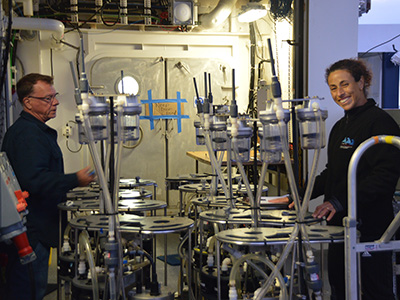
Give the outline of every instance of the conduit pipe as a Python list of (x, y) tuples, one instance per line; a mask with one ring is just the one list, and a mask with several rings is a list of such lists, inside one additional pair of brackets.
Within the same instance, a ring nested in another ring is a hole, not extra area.
[(97, 273), (96, 271), (95, 260), (91, 247), (90, 242), (90, 238), (88, 232), (85, 230), (80, 233), (79, 238), (79, 252), (81, 256), (84, 256), (84, 253), (86, 253), (86, 259), (88, 262), (90, 268), (92, 279), (92, 291), (93, 299), (96, 300), (100, 299), (99, 296), (99, 286)]
[(204, 29), (211, 29), (216, 27), (220, 25), (228, 18), (231, 13), (233, 8), (236, 3), (237, 0), (220, 0), (216, 7), (210, 13), (201, 15), (199, 19), (200, 23), (200, 26)]
[(263, 161), (261, 172), (259, 179), (258, 186), (259, 187), (257, 191), (256, 196), (255, 202), (256, 208), (261, 208), (261, 198), (263, 190), (264, 182), (265, 178), (268, 168), (268, 163), (264, 162)]
[[(122, 129), (121, 131), (122, 126), (123, 110), (123, 104), (124, 102), (121, 96), (117, 100), (117, 130), (120, 131), (117, 138), (118, 141), (117, 146), (117, 153), (116, 157), (117, 159), (115, 163), (115, 174), (114, 187), (113, 189), (115, 202), (114, 203), (114, 210), (118, 212), (119, 194), (119, 181), (121, 170), (123, 140), (122, 133)], [(111, 141), (111, 147), (113, 147), (113, 145), (114, 141)]]
[[(230, 292), (231, 294), (231, 290), (236, 289), (236, 277), (239, 271), (239, 266), (244, 262), (251, 263), (251, 265), (260, 271), (264, 278), (268, 277), (257, 265), (252, 263), (251, 260), (259, 261), (263, 263), (271, 270), (275, 270), (275, 265), (266, 257), (252, 253), (241, 256), (241, 257), (236, 260), (232, 267), (229, 279)], [(280, 284), (281, 290), (283, 294), (283, 299), (287, 299), (288, 294), (285, 286), (285, 282), (283, 277), (281, 273), (277, 272), (274, 274), (270, 274), (270, 278), (274, 279), (276, 278)], [(235, 297), (230, 297), (230, 299), (238, 299)]]
[(64, 34), (64, 27), (63, 23), (57, 20), (49, 19), (30, 18), (20, 17), (13, 17), (12, 26), (13, 29), (25, 30), (48, 31), (52, 31), (52, 37), (58, 42), (63, 38)]
[[(236, 161), (238, 167), (244, 183), (247, 191), (247, 195), (250, 200), (251, 208), (252, 227), (256, 228), (258, 227), (259, 217), (258, 208), (256, 205), (254, 197), (251, 188), (248, 178), (246, 175), (243, 165), (243, 164), (238, 158), (237, 163)], [(235, 154), (237, 158), (239, 157), (239, 151), (237, 145), (237, 138), (233, 137), (232, 141)]]
[(228, 199), (230, 194), (221, 171), (216, 158), (213, 151), (211, 139), (209, 130), (205, 130), (205, 137), (206, 145), (210, 159), (212, 165), (215, 170), (222, 185), (222, 188), (227, 200), (228, 200), (231, 208), (235, 208), (232, 202), (232, 199)]

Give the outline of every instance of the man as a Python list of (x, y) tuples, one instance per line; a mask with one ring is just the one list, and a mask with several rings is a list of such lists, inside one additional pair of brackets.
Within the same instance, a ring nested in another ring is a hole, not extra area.
[[(53, 78), (49, 76), (33, 73), (25, 76), (17, 82), (17, 92), (19, 100), (23, 106), (23, 110), (16, 121), (7, 131), (2, 144), (2, 149), (7, 155), (22, 189), (29, 192), (27, 221), (26, 225), (28, 238), (37, 258), (32, 264), (35, 284), (34, 288), (36, 300), (42, 299), (46, 292), (48, 272), (48, 263), (50, 251), (50, 247), (56, 247), (58, 243), (59, 222), (57, 205), (64, 200), (66, 192), (78, 186), (86, 186), (94, 179), (94, 175), (90, 174), (90, 168), (87, 167), (73, 174), (64, 174), (62, 153), (57, 143), (57, 132), (44, 123), (56, 117), (56, 111), (59, 104), (56, 91), (53, 85)], [(21, 265), (15, 249), (8, 249), (7, 282), (6, 288), (7, 292), (6, 299), (32, 299), (31, 292), (31, 277), (29, 277), (27, 266)]]

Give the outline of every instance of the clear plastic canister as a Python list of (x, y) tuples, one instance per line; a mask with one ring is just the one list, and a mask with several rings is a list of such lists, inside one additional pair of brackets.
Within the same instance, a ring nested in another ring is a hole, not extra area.
[(122, 121), (122, 132), (123, 140), (124, 142), (129, 141), (136, 141), (139, 139), (140, 135), (139, 120), (139, 114), (124, 113)]
[(260, 138), (260, 149), (261, 159), (263, 162), (270, 163), (280, 163), (282, 158), (282, 151), (274, 150), (275, 151), (270, 151), (270, 140), (269, 142), (267, 138), (264, 138), (263, 130), (263, 126), (259, 126), (258, 129), (258, 134)]
[(229, 115), (215, 115), (212, 119), (212, 124), (211, 122), (210, 129), (212, 142), (212, 146), (214, 151), (226, 151), (228, 146), (227, 128), (227, 124), (226, 124), (228, 116)]
[[(271, 107), (267, 110), (260, 112), (260, 120), (263, 125), (262, 136), (263, 136), (261, 142), (265, 148), (269, 152), (282, 152), (283, 149), (281, 137), (281, 132), (279, 122), (279, 120), (277, 119), (275, 111)], [(284, 130), (286, 134), (287, 132), (287, 123), (290, 118), (289, 110), (284, 110)]]
[(81, 144), (86, 144), (88, 143), (88, 139), (86, 137), (83, 127), (82, 121), (79, 113), (75, 115), (75, 120), (78, 126), (79, 142)]
[[(89, 112), (89, 119), (92, 133), (94, 141), (106, 140), (108, 136), (109, 129), (108, 124), (108, 110), (103, 111), (97, 109)], [(88, 140), (83, 126), (83, 121), (78, 113), (75, 117), (75, 119), (78, 125), (79, 139), (79, 144), (87, 144)]]
[(230, 139), (231, 139), (232, 161), (237, 162), (248, 162), (250, 159), (250, 150), (251, 146), (252, 128), (247, 125), (244, 119), (238, 122), (239, 127), (237, 135), (235, 139), (232, 139), (231, 128), (231, 125), (228, 129), (227, 134)]
[(142, 110), (140, 103), (139, 104), (136, 95), (118, 95), (125, 101), (125, 105), (123, 107), (123, 114), (122, 127), (120, 131), (123, 137), (123, 142), (130, 141), (136, 141), (140, 138), (139, 115), (141, 114)]
[[(89, 105), (88, 114), (92, 133), (94, 141), (107, 140), (109, 133), (109, 123), (108, 119), (109, 113), (109, 107), (106, 101), (106, 97), (103, 95), (95, 95), (91, 94), (85, 99), (85, 103)], [(84, 120), (77, 114), (76, 119), (78, 124), (79, 138), (79, 143), (84, 144), (88, 142), (88, 140), (84, 130)]]
[(95, 109), (90, 111), (89, 114), (89, 118), (92, 131), (93, 137), (95, 141), (106, 140), (108, 137), (108, 111), (106, 110), (100, 110), (99, 111), (97, 107)]
[(196, 144), (199, 145), (205, 145), (205, 137), (203, 128), (201, 126), (201, 122), (199, 121), (195, 121), (194, 124), (196, 136)]
[(303, 108), (296, 109), (297, 118), (299, 122), (301, 141), (301, 147), (304, 149), (316, 149), (320, 146), (321, 148), (325, 147), (326, 143), (325, 122), (328, 115), (327, 110), (320, 110), (322, 109), (313, 110), (311, 102), (312, 103), (313, 99), (304, 104), (306, 106)]

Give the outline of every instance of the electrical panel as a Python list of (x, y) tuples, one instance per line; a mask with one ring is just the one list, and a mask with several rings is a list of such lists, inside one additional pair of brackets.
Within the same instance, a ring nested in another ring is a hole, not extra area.
[(24, 199), (25, 198), (22, 192), (13, 170), (5, 153), (1, 151), (0, 156), (0, 184), (1, 188), (0, 201), (0, 241), (12, 238), (15, 236), (20, 234), (27, 230), (23, 225), (23, 219), (26, 213), (25, 208), (26, 207)]

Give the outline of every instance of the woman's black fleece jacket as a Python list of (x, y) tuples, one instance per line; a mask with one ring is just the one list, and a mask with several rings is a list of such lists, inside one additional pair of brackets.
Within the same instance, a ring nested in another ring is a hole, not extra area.
[[(328, 148), (327, 166), (316, 179), (311, 199), (325, 194), (324, 201), (331, 201), (337, 212), (328, 225), (343, 225), (342, 220), (347, 214), (347, 200), (348, 184), (347, 179), (349, 162), (354, 152), (360, 144), (372, 136), (381, 135), (391, 135), (400, 136), (400, 130), (398, 124), (384, 111), (377, 107), (374, 99), (368, 99), (368, 102), (364, 105), (345, 112), (345, 116), (338, 121), (333, 127), (329, 137)], [(357, 176), (357, 219), (362, 241), (366, 241), (379, 238), (393, 218), (393, 211), (392, 200), (396, 185), (400, 175), (400, 151), (396, 146), (385, 144), (379, 144), (371, 147), (364, 153), (358, 165)]]

